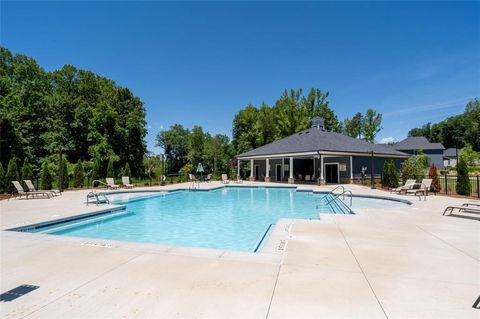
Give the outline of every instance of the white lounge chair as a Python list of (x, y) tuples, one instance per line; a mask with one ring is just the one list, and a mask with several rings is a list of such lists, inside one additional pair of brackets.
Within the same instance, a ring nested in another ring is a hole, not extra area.
[(107, 188), (112, 189), (118, 189), (119, 187), (119, 185), (116, 185), (113, 178), (106, 178)]
[(12, 183), (14, 186), (16, 190), (16, 193), (12, 193), (13, 198), (25, 196), (27, 200), (29, 196), (31, 196), (35, 197), (39, 195), (46, 196), (47, 198), (51, 198), (50, 197), (51, 192), (44, 191), (26, 192), (18, 181), (12, 181)]
[[(421, 198), (422, 195), (426, 198), (431, 187), (432, 181), (432, 179), (423, 179), (421, 183), (415, 183), (411, 190), (410, 189), (406, 190), (405, 194), (407, 195), (410, 194), (418, 196)], [(421, 187), (414, 189), (415, 185), (419, 185)]]
[(210, 182), (212, 178), (212, 174), (208, 174), (206, 178), (205, 177), (205, 182)]
[(243, 181), (240, 176), (237, 175), (235, 182), (235, 183), (239, 184), (243, 183)]
[(465, 203), (460, 206), (449, 206), (444, 210), (443, 217), (448, 211), (448, 215), (452, 214), (455, 210), (459, 213), (465, 212), (470, 213), (479, 213), (480, 215), (480, 202), (479, 204), (473, 203)]
[(223, 174), (221, 175), (222, 181), (223, 184), (228, 184), (230, 182), (228, 178), (227, 174)]
[(412, 188), (416, 181), (414, 180), (416, 179), (407, 179), (407, 180), (403, 186), (400, 186), (396, 188), (391, 188), (390, 191), (392, 193), (399, 193), (404, 192)]
[(61, 190), (43, 190), (37, 191), (33, 184), (31, 180), (24, 180), (24, 182), (28, 189), (28, 192), (49, 192), (54, 196), (62, 195), (63, 194), (59, 191)]
[(127, 189), (135, 187), (134, 186), (134, 185), (130, 183), (130, 181), (129, 176), (122, 176), (122, 181), (123, 187)]

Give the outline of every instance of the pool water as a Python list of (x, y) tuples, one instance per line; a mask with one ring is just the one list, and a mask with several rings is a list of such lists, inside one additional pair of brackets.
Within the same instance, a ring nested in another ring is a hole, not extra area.
[(50, 230), (41, 230), (50, 234), (137, 242), (171, 244), (182, 246), (203, 247), (243, 251), (255, 251), (269, 226), (276, 223), (281, 218), (319, 219), (319, 213), (332, 214), (337, 207), (326, 205), (319, 198), (325, 195), (311, 192), (298, 192), (293, 188), (227, 187), (210, 191), (181, 191), (138, 199), (133, 199), (117, 203), (125, 204), (128, 214), (77, 225), (72, 221), (71, 227), (52, 226)]

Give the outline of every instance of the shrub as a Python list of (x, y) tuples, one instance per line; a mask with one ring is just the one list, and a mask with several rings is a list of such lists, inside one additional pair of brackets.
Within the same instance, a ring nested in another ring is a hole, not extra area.
[(83, 165), (80, 159), (75, 166), (74, 171), (74, 177), (73, 186), (77, 188), (82, 187), (83, 187), (85, 175)]
[[(188, 163), (181, 168), (179, 172), (181, 175), (182, 176), (186, 176), (186, 177), (188, 181), (188, 174), (192, 173), (193, 169), (194, 171), (194, 166), (192, 164)], [(180, 177), (179, 177), (180, 179), (182, 178)]]
[(467, 196), (471, 194), (471, 184), (469, 179), (467, 162), (463, 156), (461, 156), (457, 165), (457, 179), (456, 188), (457, 194), (462, 195), (467, 195)]
[(432, 163), (429, 170), (429, 178), (432, 179), (431, 189), (430, 190), (435, 193), (440, 192), (441, 187), (440, 186), (440, 181), (439, 181), (437, 168), (434, 163)]
[(68, 161), (61, 155), (59, 155), (58, 179), (58, 186), (60, 190), (66, 189), (69, 187), (69, 183), (68, 166)]
[(123, 170), (122, 171), (122, 176), (127, 176), (131, 177), (131, 172), (130, 167), (128, 161), (125, 165)]
[(382, 181), (382, 185), (385, 187), (393, 188), (398, 187), (399, 179), (399, 178), (395, 165), (393, 161), (389, 160), (384, 162)]
[(415, 178), (419, 182), (423, 177), (425, 175), (428, 161), (425, 155), (419, 154), (421, 155), (416, 155), (412, 156), (402, 163), (402, 179), (404, 183), (408, 179)]
[(109, 159), (107, 167), (106, 177), (110, 177), (114, 178), (115, 176), (115, 172), (114, 167), (115, 159), (111, 156)]
[(32, 180), (33, 178), (33, 169), (30, 163), (29, 162), (28, 158), (25, 158), (22, 168), (22, 175), (21, 179), (24, 180)]
[(100, 157), (95, 157), (93, 163), (92, 168), (92, 172), (91, 179), (93, 183), (93, 180), (98, 180), (103, 177), (101, 175), (100, 177), (101, 165), (101, 161)]
[(5, 172), (3, 168), (3, 166), (0, 162), (0, 193), (4, 193), (5, 191), (6, 186), (5, 179)]
[(19, 181), (20, 179), (19, 173), (18, 170), (17, 162), (16, 158), (11, 158), (8, 164), (7, 171), (7, 172), (5, 176), (6, 185), (6, 189), (9, 193), (13, 192), (14, 188), (12, 181)]
[(53, 179), (52, 173), (51, 173), (48, 162), (45, 161), (42, 165), (42, 167), (40, 175), (40, 188), (44, 190), (48, 190), (52, 189)]

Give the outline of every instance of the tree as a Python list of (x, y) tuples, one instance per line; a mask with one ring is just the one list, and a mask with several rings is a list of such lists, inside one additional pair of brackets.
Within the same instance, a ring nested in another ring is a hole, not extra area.
[(92, 169), (92, 177), (91, 175), (92, 182), (95, 180), (99, 180), (103, 177), (101, 173), (101, 160), (99, 157), (95, 157), (93, 162)]
[(205, 143), (205, 136), (203, 130), (201, 126), (194, 126), (189, 135), (188, 136), (188, 143), (189, 147), (188, 156), (188, 161), (194, 165), (203, 162), (204, 149)]
[(5, 170), (4, 172), (3, 166), (0, 162), (0, 194), (4, 193), (6, 189)]
[(40, 177), (40, 188), (44, 190), (48, 190), (52, 189), (53, 181), (53, 177), (49, 167), (49, 163), (45, 160), (42, 166)]
[(169, 170), (173, 172), (177, 172), (187, 163), (188, 159), (188, 140), (189, 130), (184, 128), (182, 125), (176, 124), (171, 126), (169, 130), (164, 130), (159, 133), (156, 138), (157, 144), (155, 145), (163, 148), (168, 162), (169, 162)]
[(430, 166), (429, 173), (429, 178), (432, 179), (431, 187), (431, 191), (432, 191), (435, 193), (440, 192), (441, 188), (440, 186), (440, 182), (438, 176), (438, 171), (436, 166), (433, 162)]
[(130, 167), (128, 162), (126, 162), (124, 167), (122, 171), (122, 176), (126, 176), (131, 177), (131, 172)]
[(384, 162), (383, 172), (382, 179), (382, 185), (385, 187), (393, 188), (398, 187), (399, 182), (399, 178), (397, 170), (396, 170), (394, 162), (390, 160)]
[(33, 169), (30, 163), (29, 162), (28, 158), (25, 158), (22, 168), (22, 175), (21, 179), (24, 180), (32, 180), (33, 178)]
[(188, 174), (192, 173), (194, 169), (194, 166), (192, 164), (188, 163), (181, 168), (179, 172), (181, 175), (182, 176), (187, 176), (188, 178)]
[(374, 143), (377, 133), (382, 129), (381, 125), (382, 119), (382, 115), (378, 113), (372, 109), (368, 109), (363, 119), (362, 131), (364, 135), (364, 140), (371, 143)]
[(351, 118), (353, 119), (346, 118), (344, 122), (344, 133), (350, 137), (359, 138), (361, 137), (363, 128), (363, 115), (359, 112), (358, 112)]
[(480, 159), (480, 152), (475, 152), (470, 144), (466, 144), (461, 150), (459, 156), (464, 158), (468, 168), (470, 169), (475, 168), (475, 167), (477, 163)]
[(117, 159), (113, 156), (110, 156), (107, 167), (106, 177), (114, 178), (116, 177), (115, 173), (115, 169), (114, 167), (116, 160)]
[(456, 190), (457, 194), (461, 195), (465, 195), (467, 196), (471, 194), (471, 184), (469, 179), (468, 168), (467, 163), (464, 157), (460, 157), (457, 166), (457, 177)]
[(404, 183), (408, 179), (416, 179), (418, 182), (422, 179), (426, 172), (426, 168), (428, 167), (428, 157), (421, 153), (416, 155), (412, 156), (402, 163), (402, 169), (401, 167), (402, 175), (402, 179)]
[(77, 188), (83, 188), (84, 181), (85, 179), (85, 175), (83, 165), (81, 160), (79, 159), (76, 164), (74, 170), (74, 177), (73, 186)]
[(69, 185), (68, 166), (68, 162), (63, 155), (63, 154), (60, 153), (58, 157), (59, 158), (58, 163), (58, 172), (57, 176), (58, 180), (58, 186), (60, 190), (68, 189)]
[(10, 193), (14, 191), (14, 187), (12, 183), (12, 181), (18, 181), (20, 180), (19, 171), (18, 173), (17, 159), (15, 158), (11, 158), (8, 164), (7, 171), (7, 172), (5, 176), (7, 193), (8, 192)]

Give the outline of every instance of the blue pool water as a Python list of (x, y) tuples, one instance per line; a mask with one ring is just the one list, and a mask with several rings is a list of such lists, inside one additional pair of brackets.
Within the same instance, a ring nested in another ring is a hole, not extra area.
[(255, 251), (269, 226), (276, 223), (281, 218), (319, 219), (319, 213), (329, 213), (338, 212), (339, 206), (325, 204), (324, 200), (319, 200), (324, 194), (308, 192), (299, 192), (292, 188), (228, 187), (210, 191), (181, 191), (121, 202), (126, 205), (126, 212), (116, 217), (99, 219), (80, 223), (76, 221), (66, 225), (54, 225), (49, 228), (36, 230), (56, 235), (63, 235), (137, 242), (171, 244), (182, 246), (203, 247), (244, 251)]

